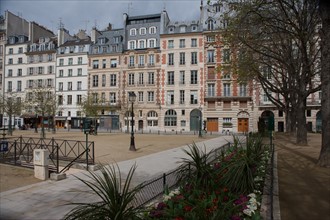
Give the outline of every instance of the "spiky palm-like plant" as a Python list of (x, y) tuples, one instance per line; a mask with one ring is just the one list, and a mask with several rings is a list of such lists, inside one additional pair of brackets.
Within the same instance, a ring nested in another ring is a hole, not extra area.
[(136, 169), (136, 165), (131, 166), (125, 181), (122, 183), (122, 177), (118, 165), (102, 166), (100, 170), (95, 172), (90, 171), (89, 174), (90, 180), (86, 180), (76, 177), (91, 189), (91, 192), (96, 194), (100, 199), (100, 201), (91, 203), (71, 203), (71, 205), (78, 205), (70, 211), (64, 218), (70, 220), (75, 219), (79, 219), (83, 220), (86, 219), (126, 220), (140, 219), (138, 216), (140, 209), (133, 206), (132, 204), (135, 198), (135, 195), (141, 190), (141, 184), (135, 187), (131, 187), (131, 183), (134, 172)]

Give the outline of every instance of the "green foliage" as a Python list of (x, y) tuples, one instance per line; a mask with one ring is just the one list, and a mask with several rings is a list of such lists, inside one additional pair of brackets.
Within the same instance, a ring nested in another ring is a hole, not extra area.
[(208, 163), (210, 159), (210, 157), (213, 153), (213, 151), (211, 151), (207, 153), (205, 147), (204, 150), (199, 149), (195, 142), (194, 144), (190, 145), (188, 150), (184, 149), (184, 151), (188, 156), (188, 158), (180, 158), (182, 159), (182, 163), (179, 168), (178, 175), (180, 180), (188, 180), (193, 183), (197, 185), (205, 185), (210, 180), (211, 174), (211, 170), (212, 170), (209, 164)]
[(92, 193), (97, 195), (101, 201), (90, 203), (74, 203), (71, 205), (78, 205), (70, 211), (65, 217), (65, 219), (99, 219), (122, 220), (127, 220), (140, 219), (138, 216), (141, 210), (133, 206), (132, 203), (135, 199), (135, 195), (141, 190), (141, 184), (135, 187), (131, 187), (131, 182), (136, 166), (132, 166), (129, 171), (125, 181), (122, 183), (122, 175), (117, 164), (117, 168), (114, 165), (102, 166), (100, 171), (93, 172), (89, 172), (89, 176), (91, 180), (86, 180), (76, 177), (91, 189)]

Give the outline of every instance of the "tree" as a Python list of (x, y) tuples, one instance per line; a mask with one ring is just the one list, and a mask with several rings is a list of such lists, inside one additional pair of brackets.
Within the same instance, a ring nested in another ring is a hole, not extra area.
[(286, 112), (287, 123), (292, 125), (286, 128), (296, 130), (297, 139), (296, 140), (297, 144), (307, 145), (307, 130), (305, 113), (307, 105), (307, 97), (312, 94), (320, 90), (322, 84), (318, 81), (320, 74), (320, 49), (319, 45), (320, 41), (319, 34), (320, 20), (318, 14), (318, 5), (316, 1), (312, 0), (275, 0), (269, 1), (255, 0), (253, 1), (247, 1), (236, 4), (235, 1), (227, 1), (228, 5), (230, 22), (229, 28), (226, 30), (225, 35), (230, 45), (240, 51), (238, 57), (244, 58), (235, 60), (238, 73), (242, 77), (250, 77), (258, 81), (272, 102), (279, 108)]
[(8, 125), (8, 135), (12, 135), (13, 133), (12, 122), (12, 118), (16, 116), (21, 114), (22, 106), (22, 102), (21, 97), (18, 96), (12, 93), (7, 93), (7, 94), (0, 97), (0, 107), (2, 110), (8, 117), (9, 124)]
[(322, 143), (320, 155), (318, 161), (318, 165), (328, 167), (330, 167), (330, 140), (329, 136), (330, 132), (330, 102), (329, 98), (330, 94), (330, 82), (329, 84), (330, 76), (330, 60), (329, 56), (330, 52), (330, 41), (329, 43), (330, 35), (330, 3), (325, 0), (320, 0), (319, 4), (319, 9), (322, 22), (322, 27), (320, 35), (321, 35), (321, 65), (322, 71), (321, 69), (322, 89), (322, 104), (321, 108), (322, 116)]
[(53, 88), (40, 86), (41, 87), (36, 87), (29, 92), (30, 97), (26, 103), (26, 108), (27, 106), (28, 111), (33, 112), (37, 115), (41, 115), (41, 138), (45, 138), (46, 137), (44, 125), (44, 121), (45, 117), (47, 117), (49, 123), (49, 118), (52, 117), (52, 121), (53, 131), (55, 130), (55, 124), (54, 119), (55, 113), (58, 107), (55, 95), (54, 94), (54, 90)]

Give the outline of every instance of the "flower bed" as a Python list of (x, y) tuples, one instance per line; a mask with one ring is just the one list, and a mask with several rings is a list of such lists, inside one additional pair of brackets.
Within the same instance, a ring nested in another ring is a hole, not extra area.
[(230, 219), (234, 220), (245, 219), (261, 219), (260, 214), (261, 193), (262, 191), (266, 168), (270, 155), (269, 149), (261, 144), (261, 137), (255, 136), (249, 138), (245, 146), (236, 138), (233, 146), (221, 154), (211, 163), (208, 162), (213, 152), (207, 153), (200, 150), (193, 144), (187, 152), (189, 159), (184, 159), (178, 173), (179, 181), (179, 188), (165, 194), (162, 201), (152, 205), (144, 215), (144, 219), (173, 219), (177, 220), (212, 219)]

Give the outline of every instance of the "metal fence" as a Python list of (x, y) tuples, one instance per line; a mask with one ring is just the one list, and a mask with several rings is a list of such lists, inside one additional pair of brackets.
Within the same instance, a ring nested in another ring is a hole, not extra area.
[[(181, 168), (179, 167), (167, 173), (162, 174), (161, 176), (157, 177), (145, 182), (142, 184), (142, 188), (139, 193), (135, 196), (134, 206), (138, 206), (141, 207), (154, 200), (165, 193), (167, 189), (172, 189), (178, 185), (178, 172)], [(209, 155), (209, 159), (208, 163), (211, 163), (218, 159), (218, 156), (222, 154), (221, 153), (226, 151), (227, 150), (228, 150), (231, 145), (232, 144), (228, 143), (226, 144), (221, 146), (213, 150), (210, 156)], [(188, 168), (192, 169), (190, 165), (191, 164), (187, 164)]]
[(8, 150), (0, 153), (0, 162), (5, 163), (33, 168), (33, 153), (34, 149), (47, 149), (49, 152), (49, 170), (57, 173), (64, 171), (59, 171), (60, 161), (73, 162), (71, 161), (88, 164), (87, 165), (95, 163), (95, 159), (94, 142), (78, 141), (74, 140), (48, 139), (25, 137), (20, 136), (19, 138), (6, 138), (6, 142), (8, 142)]

